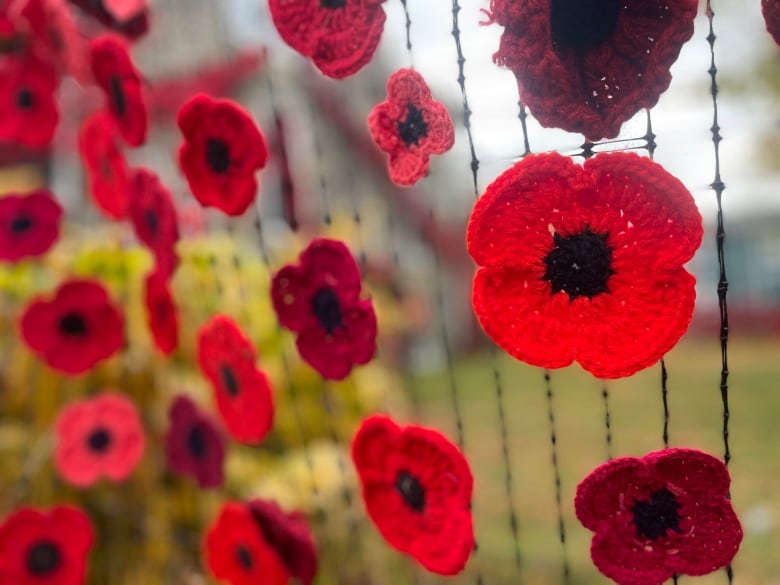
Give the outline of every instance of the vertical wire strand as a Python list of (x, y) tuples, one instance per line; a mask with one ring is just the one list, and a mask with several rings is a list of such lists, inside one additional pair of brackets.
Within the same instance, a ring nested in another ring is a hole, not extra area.
[(662, 440), (665, 448), (669, 448), (669, 427), (670, 413), (668, 401), (668, 372), (663, 358), (661, 361), (661, 387), (663, 411), (663, 425)]
[(613, 442), (611, 424), (611, 419), (609, 401), (609, 392), (606, 384), (602, 389), (602, 395), (604, 410), (605, 436), (607, 461), (613, 459)]
[(407, 1), (409, 0), (401, 0), (402, 5), (405, 17), (406, 45), (407, 52), (409, 57), (410, 66), (414, 69), (414, 62), (412, 49), (411, 36), (411, 21), (410, 14), (408, 10)]

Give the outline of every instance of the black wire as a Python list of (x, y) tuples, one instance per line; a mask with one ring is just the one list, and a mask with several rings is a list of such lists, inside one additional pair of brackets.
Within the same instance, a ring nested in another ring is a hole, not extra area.
[(663, 429), (662, 438), (665, 448), (669, 448), (669, 424), (670, 414), (668, 402), (668, 372), (665, 364), (665, 360), (661, 359), (661, 383), (663, 412)]
[(609, 402), (609, 393), (607, 388), (605, 385), (602, 389), (602, 394), (604, 409), (604, 416), (606, 436), (606, 449), (607, 459), (610, 460), (613, 458), (613, 454), (612, 443), (613, 443), (611, 426), (611, 420)]

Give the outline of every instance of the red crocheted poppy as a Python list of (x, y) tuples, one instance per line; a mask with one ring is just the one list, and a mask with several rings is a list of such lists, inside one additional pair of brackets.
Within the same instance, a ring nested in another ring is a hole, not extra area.
[(105, 392), (94, 398), (80, 401), (65, 408), (60, 412), (56, 424), (56, 449), (54, 457), (55, 465), (60, 476), (70, 484), (81, 487), (91, 486), (102, 477), (115, 481), (123, 481), (131, 474), (141, 460), (145, 447), (145, 436), (137, 408), (131, 400), (117, 393)]
[(554, 153), (526, 157), (495, 180), (476, 204), (467, 228), (468, 251), (480, 267), (473, 281), (473, 307), (482, 327), (501, 348), (520, 360), (545, 368), (561, 368), (576, 360), (597, 378), (626, 377), (657, 362), (687, 330), (695, 303), (694, 278), (681, 266), (692, 257), (702, 240), (702, 221), (693, 199), (682, 183), (649, 159), (626, 153), (603, 154), (587, 160), (582, 168), (568, 158)]
[(90, 280), (70, 280), (59, 287), (51, 298), (36, 297), (26, 308), (20, 320), (21, 335), (28, 346), (52, 368), (67, 374), (75, 375), (87, 372), (99, 362), (115, 354), (124, 345), (124, 317), (118, 308), (112, 303), (106, 290), (99, 282)]
[(524, 0), (491, 0), (490, 21), (505, 27), (498, 51), (494, 56), (495, 62), (512, 70), (518, 81), (521, 98), (542, 125), (582, 133), (590, 140), (616, 137), (622, 124), (641, 109), (652, 107), (671, 82), (670, 67), (675, 61), (683, 44), (692, 36), (698, 0), (647, 0), (639, 2), (622, 2), (618, 0)]
[(595, 533), (591, 548), (591, 555), (595, 565), (602, 573), (620, 585), (660, 585), (675, 575), (705, 575), (730, 564), (738, 550), (743, 534), (739, 521), (732, 508), (728, 493), (730, 478), (725, 465), (714, 457), (693, 449), (666, 449), (638, 458), (628, 457), (612, 460), (596, 469), (579, 484), (575, 500), (576, 514), (584, 526)]
[(235, 440), (247, 443), (260, 443), (272, 428), (274, 415), (274, 407), (271, 389), (267, 376), (256, 364), (257, 355), (254, 347), (236, 324), (230, 318), (218, 314), (201, 328), (198, 335), (198, 360), (201, 371), (212, 383), (219, 411), (228, 431)]
[(298, 265), (286, 265), (274, 275), (271, 288), (272, 301), (280, 323), (284, 327), (298, 334), (296, 344), (301, 357), (326, 379), (341, 380), (347, 376), (355, 365), (368, 363), (376, 353), (377, 320), (371, 300), (361, 299), (361, 276), (352, 254), (342, 242), (326, 239), (315, 239), (300, 255)]
[(27, 35), (26, 41), (32, 53), (56, 68), (59, 74), (68, 73), (83, 83), (87, 81), (87, 44), (69, 7), (65, 0), (22, 0), (11, 7), (15, 9), (21, 5), (19, 12), (23, 19)]
[(382, 7), (383, 0), (269, 0), (269, 8), (273, 22), (283, 40), (301, 55), (312, 59), (313, 63), (324, 75), (339, 79), (356, 73), (372, 59), (381, 38), (386, 17)]
[(471, 507), (473, 479), (469, 464), (458, 448), (437, 431), (413, 425), (400, 427), (387, 416), (373, 415), (363, 421), (352, 442), (352, 457), (360, 479), (367, 512), (380, 532), (390, 545), (414, 558), (429, 571), (444, 575), (455, 575), (463, 570), (474, 547)]
[(149, 12), (147, 2), (138, 0), (70, 0), (71, 3), (99, 22), (105, 27), (121, 34), (127, 38), (134, 41), (145, 34), (149, 28)]
[(387, 81), (387, 100), (374, 107), (368, 118), (369, 129), (377, 145), (390, 155), (389, 167), (391, 180), (398, 185), (407, 186), (412, 185), (428, 173), (430, 154), (443, 154), (454, 145), (454, 127), (448, 112), (442, 104), (432, 98), (430, 90), (422, 76), (413, 69), (399, 69)]
[(170, 470), (176, 473), (193, 477), (200, 487), (204, 489), (221, 487), (224, 481), (223, 465), (225, 454), (225, 442), (219, 428), (209, 415), (199, 410), (193, 401), (185, 395), (179, 395), (175, 399), (169, 411), (170, 426), (165, 436), (165, 448), (167, 464)]
[(0, 198), (0, 260), (15, 262), (24, 258), (37, 257), (47, 252), (58, 239), (63, 211), (59, 204), (49, 191), (39, 190), (26, 195), (9, 194)]
[(53, 137), (59, 118), (56, 96), (58, 82), (54, 69), (48, 64), (30, 55), (6, 56), (0, 63), (0, 141), (11, 142), (34, 149), (44, 149), (49, 145)]
[(98, 112), (83, 123), (79, 136), (79, 150), (85, 169), (91, 197), (99, 210), (108, 217), (115, 220), (124, 218), (127, 214), (129, 195), (129, 171), (123, 154), (118, 145), (117, 132), (107, 112)]
[(156, 346), (163, 355), (170, 355), (178, 346), (179, 341), (178, 330), (178, 312), (168, 284), (168, 274), (158, 269), (150, 273), (145, 280), (145, 302), (148, 324)]
[(179, 163), (194, 196), (205, 207), (215, 207), (230, 215), (241, 215), (255, 199), (258, 186), (255, 173), (266, 165), (268, 153), (264, 136), (249, 114), (232, 101), (216, 99), (200, 94), (187, 102), (178, 112), (178, 124), (185, 139), (179, 151)]
[(776, 43), (776, 44), (780, 45), (780, 1), (776, 0), (761, 0), (761, 6), (766, 28)]
[(0, 582), (5, 584), (22, 585), (82, 585), (85, 581), (87, 569), (87, 558), (94, 541), (94, 532), (88, 516), (78, 508), (66, 505), (60, 505), (47, 510), (24, 507), (13, 511), (0, 525)]
[(131, 146), (140, 146), (145, 142), (148, 123), (146, 106), (143, 98), (141, 80), (138, 72), (130, 57), (126, 43), (112, 35), (101, 35), (90, 42), (90, 63), (95, 80), (105, 94), (108, 104), (108, 109), (124, 140)]

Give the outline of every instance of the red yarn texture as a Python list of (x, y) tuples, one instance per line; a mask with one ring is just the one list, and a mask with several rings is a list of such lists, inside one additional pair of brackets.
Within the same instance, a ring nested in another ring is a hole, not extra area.
[(163, 271), (156, 269), (147, 275), (145, 282), (145, 305), (147, 316), (147, 321), (156, 347), (162, 354), (167, 356), (173, 353), (179, 345), (178, 324), (178, 311), (169, 286), (169, 275)]
[(117, 131), (107, 112), (101, 111), (84, 120), (79, 135), (79, 151), (85, 168), (90, 194), (98, 210), (111, 219), (122, 219), (127, 215), (129, 199), (129, 171), (124, 155), (119, 147)]
[(764, 18), (767, 31), (770, 33), (776, 44), (780, 45), (780, 1), (776, 0), (761, 0), (762, 13)]
[(670, 67), (675, 61), (683, 44), (692, 36), (698, 0), (649, 0), (626, 2), (602, 2), (596, 8), (591, 1), (578, 3), (572, 0), (491, 0), (490, 21), (505, 27), (498, 50), (494, 56), (495, 62), (512, 70), (518, 81), (521, 98), (541, 125), (582, 133), (590, 140), (616, 137), (623, 123), (643, 108), (652, 108), (671, 82)]
[(32, 56), (11, 55), (4, 57), (0, 64), (0, 141), (16, 143), (32, 149), (43, 150), (50, 145), (59, 120), (59, 115), (56, 94), (59, 83), (54, 69), (47, 63)]
[(595, 533), (591, 548), (592, 561), (602, 573), (620, 585), (660, 585), (676, 574), (696, 576), (710, 573), (730, 564), (738, 550), (743, 534), (739, 521), (732, 508), (728, 494), (730, 479), (727, 469), (721, 461), (700, 451), (689, 449), (666, 449), (638, 458), (628, 457), (612, 460), (600, 466), (578, 485), (575, 501), (576, 514), (584, 526)]
[(361, 482), (363, 496), (367, 511), (379, 531), (391, 546), (411, 556), (429, 571), (443, 575), (456, 575), (464, 569), (474, 547), (471, 507), (473, 479), (469, 464), (460, 450), (438, 431), (414, 425), (401, 427), (387, 416), (374, 415), (363, 421), (352, 442), (352, 457)]
[(59, 238), (63, 209), (48, 190), (39, 190), (25, 195), (7, 194), (0, 198), (0, 261), (17, 262), (25, 258), (39, 257), (48, 251)]
[(692, 257), (702, 240), (702, 221), (693, 199), (682, 183), (649, 159), (626, 153), (603, 154), (587, 160), (582, 168), (565, 156), (554, 153), (528, 156), (498, 177), (476, 203), (467, 228), (467, 249), (479, 267), (473, 281), (473, 308), (484, 330), (503, 349), (521, 361), (545, 368), (561, 368), (576, 360), (597, 378), (618, 378), (632, 374), (657, 362), (686, 332), (695, 304), (694, 278), (681, 266)]
[(389, 168), (391, 180), (398, 185), (407, 186), (413, 185), (428, 172), (430, 154), (443, 154), (454, 145), (454, 127), (448, 112), (442, 104), (432, 98), (430, 90), (422, 76), (413, 69), (399, 69), (387, 81), (387, 100), (374, 107), (368, 118), (368, 125), (373, 138), (379, 147), (390, 155)]

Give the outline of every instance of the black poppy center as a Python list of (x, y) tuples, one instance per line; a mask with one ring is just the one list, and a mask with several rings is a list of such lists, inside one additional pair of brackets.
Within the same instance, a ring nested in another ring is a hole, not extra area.
[(76, 337), (82, 337), (86, 335), (88, 331), (86, 320), (82, 314), (75, 312), (71, 312), (62, 316), (59, 321), (59, 329), (63, 334)]
[(26, 564), (29, 571), (36, 576), (44, 576), (50, 574), (60, 566), (61, 562), (61, 553), (59, 547), (54, 543), (50, 541), (41, 541), (34, 544), (28, 549), (26, 557)]
[(235, 549), (236, 558), (241, 566), (247, 571), (251, 571), (254, 565), (254, 561), (253, 557), (251, 553), (246, 547), (242, 545), (238, 545)]
[(582, 50), (597, 46), (611, 36), (615, 28), (622, 3), (621, 0), (550, 0), (550, 22), (552, 42), (554, 50)]
[(413, 510), (421, 513), (424, 511), (426, 503), (424, 488), (416, 477), (406, 471), (400, 471), (397, 476), (395, 486), (396, 490), (400, 493), (406, 504)]
[(112, 442), (112, 437), (109, 431), (104, 428), (96, 428), (88, 437), (87, 441), (91, 450), (97, 453), (102, 453), (108, 449)]
[(613, 249), (607, 244), (607, 234), (593, 233), (588, 226), (582, 233), (566, 236), (562, 236), (557, 233), (554, 234), (554, 248), (544, 259), (546, 270), (542, 279), (551, 282), (553, 294), (562, 291), (566, 292), (571, 300), (583, 296), (590, 298), (608, 291), (607, 285), (610, 275), (614, 273), (611, 267), (611, 262)]
[(230, 151), (229, 146), (222, 140), (215, 138), (209, 138), (206, 144), (206, 156), (208, 164), (213, 171), (218, 174), (224, 174), (229, 168), (231, 164)]
[(227, 393), (232, 397), (238, 396), (240, 390), (240, 386), (237, 378), (233, 370), (230, 366), (223, 364), (220, 369), (220, 374)]
[(416, 108), (413, 104), (409, 103), (407, 106), (407, 114), (406, 119), (402, 121), (398, 121), (398, 131), (401, 138), (408, 148), (411, 144), (419, 145), (419, 138), (427, 136), (428, 127), (423, 117), (423, 111)]
[(152, 235), (157, 235), (159, 227), (159, 222), (156, 213), (151, 209), (146, 209), (144, 215), (147, 226)]
[(19, 108), (25, 109), (29, 109), (33, 107), (35, 100), (33, 92), (29, 89), (24, 87), (19, 89), (16, 95), (16, 101)]
[(109, 88), (113, 103), (119, 116), (124, 116), (127, 110), (127, 104), (126, 99), (122, 85), (121, 80), (118, 76), (111, 76), (109, 83)]
[(200, 459), (204, 457), (207, 451), (207, 442), (201, 427), (195, 424), (189, 431), (187, 438), (187, 446), (190, 452), (196, 459)]
[(631, 508), (638, 535), (653, 540), (665, 536), (669, 530), (681, 532), (679, 524), (681, 518), (678, 511), (681, 506), (673, 495), (666, 487), (652, 494), (649, 501), (638, 501)]
[(320, 0), (320, 8), (334, 9), (343, 8), (346, 4), (348, 0)]
[(326, 287), (318, 290), (312, 299), (312, 308), (315, 315), (324, 329), (329, 333), (331, 333), (342, 324), (343, 317), (340, 303), (334, 290)]
[(11, 220), (10, 225), (10, 230), (14, 233), (19, 233), (26, 232), (33, 225), (33, 221), (30, 217), (23, 215), (15, 217)]

